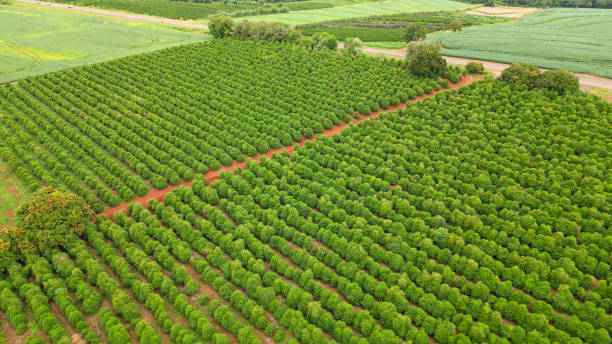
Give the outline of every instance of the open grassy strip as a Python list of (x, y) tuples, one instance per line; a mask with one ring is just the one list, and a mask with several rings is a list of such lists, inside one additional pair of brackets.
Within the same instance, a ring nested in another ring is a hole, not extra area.
[[(509, 63), (514, 62), (529, 62), (543, 68), (558, 69), (566, 69), (576, 72), (588, 73), (610, 78), (612, 74), (612, 58), (609, 53), (612, 49), (612, 24), (609, 19), (612, 14), (611, 9), (547, 9), (530, 15), (516, 22), (474, 27), (458, 32), (449, 32), (431, 36), (427, 39), (441, 42), (444, 47), (442, 53), (446, 55)], [(556, 36), (560, 39), (549, 39)]]
[(21, 202), (28, 197), (30, 191), (18, 178), (6, 162), (0, 160), (0, 225), (8, 224), (14, 220), (15, 211)]

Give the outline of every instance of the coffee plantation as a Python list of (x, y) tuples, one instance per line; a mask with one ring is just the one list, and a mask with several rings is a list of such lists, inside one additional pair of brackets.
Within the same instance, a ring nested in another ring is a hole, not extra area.
[[(431, 92), (449, 86), (449, 80), (418, 78), (409, 72), (410, 63), (339, 52), (308, 50), (298, 45), (221, 38), (205, 44), (188, 45), (31, 78), (0, 87), (0, 156), (33, 192), (49, 185), (82, 196), (99, 215), (56, 245), (0, 262), (0, 342), (148, 344), (258, 343), (421, 344), (515, 343), (610, 344), (612, 317), (612, 213), (609, 178), (612, 167), (611, 103), (579, 91), (562, 94), (551, 89), (487, 78), (456, 89)], [(390, 110), (352, 125), (355, 119), (382, 109)], [(316, 135), (340, 125), (347, 125), (336, 135)], [(445, 74), (459, 79), (459, 70), (451, 68)], [(264, 154), (283, 147), (292, 148), (279, 154)], [(404, 103), (427, 93), (422, 102)], [(108, 206), (126, 206), (111, 214)], [(1, 232), (0, 251), (7, 247)]]

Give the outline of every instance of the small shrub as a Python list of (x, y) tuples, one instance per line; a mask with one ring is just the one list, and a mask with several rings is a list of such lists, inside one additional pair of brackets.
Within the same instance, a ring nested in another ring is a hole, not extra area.
[(471, 61), (466, 65), (466, 69), (468, 73), (482, 73), (484, 72), (484, 68), (483, 64), (479, 62)]
[(536, 79), (539, 77), (540, 73), (539, 69), (535, 65), (526, 63), (513, 63), (502, 72), (499, 78), (501, 80), (510, 83), (521, 84), (525, 84), (530, 89), (534, 87)]
[(233, 24), (233, 20), (229, 16), (225, 15), (216, 15), (211, 17), (208, 23), (209, 30), (211, 34), (215, 38), (222, 38), (230, 36), (232, 32)]
[(461, 21), (457, 20), (453, 20), (455, 21), (450, 22), (449, 27), (452, 31), (460, 31), (462, 29), (462, 25)]
[(548, 89), (562, 95), (564, 94), (573, 93), (579, 90), (579, 79), (572, 73), (566, 70), (550, 70), (543, 73), (536, 79), (535, 83), (535, 87), (547, 88)]
[(17, 224), (10, 234), (12, 247), (18, 254), (32, 253), (59, 246), (69, 242), (83, 232), (84, 224), (94, 216), (93, 211), (82, 198), (74, 194), (62, 192), (51, 187), (44, 187), (35, 193), (31, 200), (19, 206), (17, 210)]
[(426, 36), (426, 29), (422, 23), (416, 23), (411, 24), (407, 27), (404, 36), (405, 41), (408, 42), (416, 41), (424, 39)]

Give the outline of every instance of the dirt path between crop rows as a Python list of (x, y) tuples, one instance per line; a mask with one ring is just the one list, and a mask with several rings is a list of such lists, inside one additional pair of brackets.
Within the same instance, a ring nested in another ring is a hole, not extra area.
[[(440, 91), (450, 89), (455, 89), (470, 84), (474, 79), (468, 75), (462, 78), (459, 82), (451, 84), (448, 88), (444, 88), (415, 98), (406, 102), (385, 109), (370, 113), (369, 115), (363, 116), (363, 115), (349, 123), (344, 122), (309, 138), (303, 137), (301, 141), (296, 144), (302, 146), (308, 141), (314, 140), (317, 136), (322, 135), (330, 137), (341, 132), (347, 125), (355, 125), (365, 120), (378, 117), (381, 114), (395, 110), (404, 107), (406, 103), (416, 102), (433, 96)], [(149, 200), (156, 199), (161, 201), (166, 194), (175, 189), (182, 186), (191, 186), (192, 181), (188, 181), (175, 185), (170, 185), (163, 189), (152, 189), (145, 195), (113, 207), (108, 208), (102, 212), (111, 219), (114, 219), (113, 214), (118, 211), (126, 211), (129, 203), (139, 203), (146, 207)], [(242, 162), (235, 161), (231, 166), (224, 166), (216, 170), (209, 171), (205, 174), (205, 178), (208, 184), (219, 178), (221, 171), (233, 171), (236, 167), (245, 168), (246, 164), (246, 160)], [(248, 158), (258, 162), (262, 156), (270, 157), (275, 154), (279, 154), (285, 151), (291, 154), (295, 149), (295, 145), (270, 150), (266, 154)]]
[(67, 4), (63, 4), (50, 2), (30, 0), (18, 0), (16, 1), (32, 4), (49, 7), (67, 9), (79, 12), (83, 12), (99, 14), (119, 18), (135, 21), (143, 21), (160, 23), (197, 29), (208, 30), (208, 26), (203, 24), (199, 24), (188, 21), (162, 18), (160, 17), (149, 16), (117, 11), (88, 7), (74, 6)]
[[(509, 64), (487, 61), (457, 57), (443, 56), (448, 63), (463, 66), (467, 65), (468, 62), (474, 61), (481, 62), (486, 70), (492, 71), (495, 76), (499, 76), (503, 70), (507, 68)], [(594, 88), (611, 91), (612, 91), (612, 79), (604, 78), (589, 74), (575, 73), (575, 74), (579, 79), (581, 87)], [(400, 49), (385, 49), (369, 47), (364, 47), (363, 50), (365, 53), (378, 54), (383, 54), (388, 56), (404, 58), (406, 54), (406, 48)], [(339, 48), (343, 48), (343, 46), (339, 44)]]

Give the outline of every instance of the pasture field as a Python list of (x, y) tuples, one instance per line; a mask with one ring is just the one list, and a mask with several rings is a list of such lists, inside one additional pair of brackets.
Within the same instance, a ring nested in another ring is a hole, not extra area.
[[(610, 225), (612, 219), (604, 173), (610, 167), (610, 103), (585, 94), (557, 97), (545, 91), (520, 91), (492, 78), (436, 96), (352, 126), (332, 138), (322, 136), (289, 153), (248, 161), (240, 168), (223, 172), (214, 180), (199, 175), (190, 187), (175, 188), (162, 198), (129, 205), (127, 209), (86, 224), (82, 237), (45, 255), (28, 257), (27, 264), (12, 262), (0, 280), (1, 307), (8, 328), (24, 330), (30, 322), (40, 323), (44, 339), (69, 344), (71, 338), (84, 338), (87, 343), (238, 343), (432, 343), (610, 343), (609, 325), (612, 289)], [(270, 59), (284, 48), (267, 46)], [(232, 56), (234, 61), (246, 47), (241, 42)], [(169, 127), (167, 138), (182, 136)], [(305, 62), (299, 51), (295, 60)], [(169, 49), (180, 60), (177, 49)]]
[(442, 53), (446, 55), (509, 63), (516, 62), (529, 62), (543, 68), (566, 69), (576, 72), (587, 73), (612, 78), (612, 20), (612, 9), (569, 9), (557, 8), (535, 12), (518, 21), (507, 23), (468, 28), (460, 32), (446, 32), (430, 36), (429, 40), (440, 41), (444, 47)]
[(261, 21), (270, 21), (281, 22), (293, 25), (300, 25), (333, 21), (351, 18), (367, 17), (375, 15), (385, 15), (403, 13), (432, 12), (459, 10), (474, 6), (465, 3), (448, 0), (390, 0), (379, 2), (366, 2), (330, 8), (309, 10), (267, 15), (237, 18), (238, 20)]
[(171, 27), (153, 23), (136, 22), (80, 13), (70, 13), (66, 10), (20, 5), (0, 6), (0, 21), (2, 25), (0, 32), (0, 84), (29, 76), (41, 74), (81, 65), (160, 49), (176, 45), (208, 40), (208, 35), (186, 32)]

